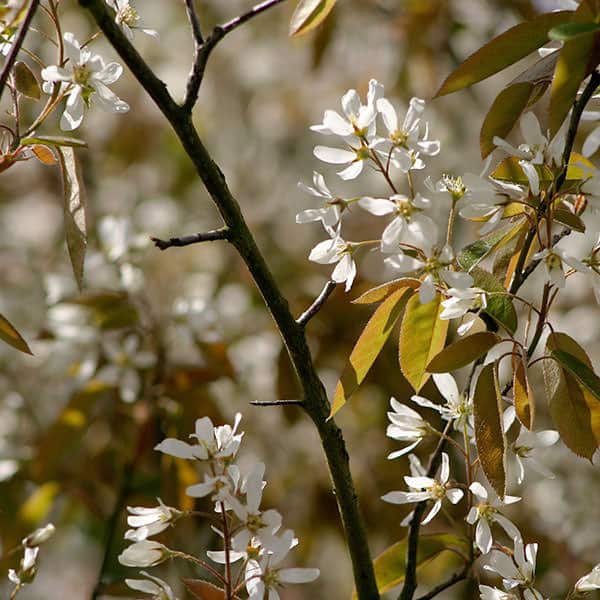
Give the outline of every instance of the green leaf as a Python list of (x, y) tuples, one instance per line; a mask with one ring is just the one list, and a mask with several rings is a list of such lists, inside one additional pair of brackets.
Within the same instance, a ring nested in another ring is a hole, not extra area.
[(583, 233), (585, 232), (585, 225), (581, 218), (570, 211), (570, 210), (558, 208), (553, 211), (554, 221), (558, 222), (566, 226), (570, 229)]
[[(407, 548), (408, 542), (405, 538), (386, 549), (378, 556), (373, 561), (378, 590), (382, 594), (401, 584), (405, 579)], [(417, 568), (423, 567), (444, 551), (466, 555), (470, 546), (467, 539), (451, 534), (426, 534), (420, 535), (417, 553)], [(353, 591), (353, 600), (357, 598), (356, 592)]]
[(85, 190), (78, 163), (73, 148), (66, 146), (57, 146), (62, 175), (64, 204), (63, 205), (64, 213), (65, 231), (67, 246), (73, 270), (80, 291), (83, 285), (83, 274), (85, 254), (87, 245), (86, 213), (85, 200)]
[(475, 430), (476, 443), (481, 466), (488, 481), (501, 499), (505, 494), (506, 478), (505, 454), (506, 446), (506, 441), (503, 429), (503, 416), (501, 396), (495, 363), (490, 363), (483, 367), (478, 377), (473, 398), (474, 406)]
[(524, 222), (519, 222), (517, 225), (510, 223), (491, 232), (462, 249), (457, 258), (457, 262), (462, 269), (469, 271), (484, 259), (498, 247), (507, 243), (520, 232), (523, 226)]
[(532, 429), (535, 412), (535, 401), (532, 390), (529, 384), (529, 380), (527, 374), (527, 363), (526, 358), (522, 353), (519, 346), (515, 344), (513, 350), (512, 362), (513, 372), (513, 396), (516, 415), (521, 423), (528, 429)]
[(580, 383), (586, 388), (600, 401), (600, 379), (589, 366), (571, 354), (559, 349), (551, 350), (551, 355), (564, 367), (575, 376)]
[(27, 64), (21, 61), (17, 61), (14, 66), (14, 70), (15, 86), (18, 92), (27, 97), (32, 99), (39, 100), (41, 97), (41, 88), (35, 76)]
[(27, 343), (24, 339), (11, 323), (0, 313), (0, 338), (5, 342), (14, 348), (24, 353), (33, 355)]
[[(549, 120), (550, 132), (552, 136), (557, 132), (575, 101), (580, 85), (585, 78), (596, 66), (600, 59), (598, 55), (598, 34), (590, 33), (565, 41), (560, 51), (552, 85), (550, 97), (550, 116)], [(575, 20), (586, 22), (593, 19), (592, 11), (587, 3), (583, 2), (575, 12)]]
[(393, 328), (399, 319), (413, 291), (404, 287), (392, 293), (376, 310), (366, 325), (351, 353), (343, 373), (337, 384), (331, 410), (331, 416), (335, 415), (362, 383), (375, 360), (383, 348)]
[(556, 41), (564, 41), (571, 40), (580, 36), (600, 31), (600, 25), (596, 23), (566, 23), (552, 28), (548, 34), (549, 39)]
[(441, 320), (439, 316), (443, 309), (441, 305), (442, 297), (438, 293), (434, 300), (426, 304), (421, 304), (418, 295), (412, 296), (408, 302), (401, 326), (399, 349), (399, 360), (402, 373), (413, 388), (417, 392), (422, 388), (431, 375), (425, 370), (431, 359), (435, 356), (444, 348), (449, 322), (448, 320)]
[(21, 144), (24, 145), (40, 144), (54, 146), (83, 147), (87, 147), (87, 142), (78, 139), (65, 136), (51, 136), (37, 135), (35, 136), (29, 136), (21, 139)]
[(367, 291), (353, 301), (354, 304), (371, 304), (380, 302), (388, 297), (394, 292), (403, 288), (409, 288), (414, 290), (419, 288), (421, 283), (417, 278), (404, 277), (382, 284)]
[(471, 270), (471, 274), (474, 280), (474, 285), (488, 292), (487, 305), (485, 309), (485, 313), (492, 317), (495, 321), (512, 333), (516, 331), (518, 324), (518, 317), (511, 298), (499, 280), (492, 274), (478, 267)]
[(508, 84), (495, 99), (484, 120), (480, 133), (480, 145), (482, 158), (486, 157), (496, 148), (493, 140), (495, 136), (506, 138), (524, 110), (537, 102), (550, 84), (557, 59), (556, 52), (542, 58)]
[(501, 338), (494, 333), (486, 331), (481, 331), (459, 339), (445, 348), (432, 359), (427, 366), (427, 371), (431, 373), (447, 373), (465, 366), (483, 356), (492, 348), (500, 342)]
[(516, 25), (492, 40), (469, 57), (455, 70), (447, 77), (435, 96), (442, 96), (470, 86), (495, 74), (528, 55), (548, 42), (548, 30), (561, 24), (571, 22), (574, 13), (570, 11), (558, 11), (539, 15), (529, 21)]
[(336, 0), (300, 0), (292, 16), (289, 29), (289, 36), (300, 36), (318, 27), (327, 17), (334, 7)]
[[(566, 446), (577, 455), (591, 459), (600, 442), (600, 403), (584, 388), (579, 385), (577, 378), (563, 366), (562, 362), (553, 360), (544, 360), (543, 367), (544, 386), (552, 419)], [(591, 368), (591, 363), (584, 351), (575, 341), (566, 334), (555, 332), (548, 336), (546, 347), (550, 354), (563, 351), (567, 356), (584, 364), (587, 368)]]

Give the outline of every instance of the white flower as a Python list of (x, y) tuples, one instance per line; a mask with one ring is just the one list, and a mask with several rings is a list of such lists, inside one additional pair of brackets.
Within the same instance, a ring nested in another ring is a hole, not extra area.
[(382, 497), (384, 501), (395, 504), (403, 504), (431, 500), (435, 501), (428, 515), (423, 519), (422, 524), (428, 524), (437, 514), (441, 508), (443, 499), (446, 498), (453, 504), (458, 503), (463, 496), (463, 491), (457, 488), (451, 488), (448, 482), (450, 473), (448, 455), (444, 452), (442, 455), (442, 463), (440, 471), (439, 479), (436, 479), (424, 476), (405, 476), (404, 479), (407, 484), (413, 491), (406, 492), (402, 491), (393, 491), (386, 494)]
[(376, 101), (383, 96), (383, 86), (371, 78), (367, 98), (367, 104), (363, 105), (356, 90), (351, 89), (343, 96), (341, 102), (345, 118), (335, 111), (329, 110), (325, 111), (322, 124), (311, 126), (311, 130), (322, 134), (340, 136), (350, 141), (360, 139), (371, 139), (375, 133), (375, 121), (377, 114)]
[(16, 33), (6, 36), (6, 29), (3, 36), (0, 39), (0, 54), (7, 57), (9, 53), (16, 38)]
[(164, 581), (145, 572), (144, 570), (139, 573), (145, 577), (145, 579), (124, 579), (127, 586), (134, 590), (143, 592), (152, 595), (152, 600), (175, 600), (175, 596), (170, 586)]
[(450, 297), (440, 303), (445, 308), (440, 315), (440, 319), (445, 320), (449, 320), (462, 317), (469, 311), (473, 309), (479, 311), (486, 308), (487, 304), (486, 295), (485, 291), (476, 287), (469, 287), (465, 289), (453, 288), (448, 289), (445, 293)]
[(591, 572), (587, 574), (578, 580), (574, 588), (576, 592), (586, 592), (595, 590), (600, 589), (600, 564), (594, 567)]
[(333, 239), (325, 240), (317, 244), (311, 251), (309, 255), (309, 260), (322, 264), (329, 264), (338, 263), (331, 275), (331, 280), (337, 283), (341, 283), (346, 282), (345, 291), (349, 291), (356, 276), (356, 265), (352, 255), (354, 250), (351, 244), (345, 241), (337, 234)]
[(264, 554), (259, 560), (250, 559), (246, 565), (245, 576), (246, 589), (249, 595), (249, 600), (262, 600), (266, 597), (270, 600), (279, 600), (280, 598), (277, 588), (288, 583), (305, 583), (313, 581), (320, 575), (319, 569), (307, 568), (277, 568), (288, 553), (290, 549), (296, 545), (297, 541), (294, 537), (293, 531), (287, 529), (281, 536), (272, 538), (268, 552)]
[(8, 574), (8, 579), (18, 587), (31, 582), (35, 577), (37, 570), (37, 562), (39, 551), (39, 547), (25, 547), (24, 555), (20, 562), (19, 570), (9, 569)]
[(323, 176), (314, 170), (313, 175), (313, 183), (314, 187), (308, 186), (300, 182), (297, 184), (300, 189), (313, 196), (324, 200), (324, 207), (315, 209), (309, 209), (302, 211), (296, 215), (296, 223), (302, 224), (310, 222), (321, 221), (326, 230), (330, 232), (334, 226), (340, 222), (341, 213), (346, 206), (346, 202), (342, 199), (333, 196), (326, 184)]
[(196, 420), (195, 433), (189, 436), (196, 438), (197, 443), (193, 445), (173, 438), (167, 438), (158, 444), (154, 449), (179, 458), (205, 460), (230, 461), (238, 451), (244, 432), (237, 433), (237, 429), (241, 420), (241, 413), (236, 413), (233, 427), (229, 425), (214, 427), (212, 421), (207, 417)]
[(124, 538), (133, 541), (141, 541), (159, 533), (163, 531), (177, 520), (182, 514), (182, 512), (166, 505), (158, 497), (159, 506), (153, 508), (141, 507), (126, 507), (130, 514), (127, 519), (128, 526), (135, 528), (126, 531)]
[(454, 428), (458, 431), (462, 431), (465, 424), (468, 431), (472, 435), (474, 418), (473, 413), (473, 404), (467, 395), (460, 393), (454, 377), (449, 374), (433, 374), (432, 377), (436, 386), (443, 397), (446, 401), (446, 405), (438, 405), (421, 396), (413, 395), (410, 399), (421, 406), (435, 410), (440, 413), (443, 419), (449, 421), (454, 421)]
[(359, 201), (359, 206), (375, 216), (394, 215), (394, 219), (390, 222), (382, 233), (381, 244), (381, 251), (385, 253), (393, 253), (401, 251), (400, 244), (407, 244), (422, 249), (430, 249), (438, 237), (437, 227), (431, 218), (421, 212), (430, 207), (431, 201), (418, 194), (412, 199), (400, 194), (395, 194), (388, 199), (382, 198), (362, 197)]
[(149, 567), (157, 565), (166, 560), (170, 557), (171, 551), (161, 543), (149, 540), (143, 540), (132, 544), (128, 547), (119, 555), (118, 559), (121, 564), (128, 567)]
[(489, 586), (483, 585), (479, 585), (480, 597), (481, 600), (520, 600), (519, 596), (512, 593), (501, 590), (497, 588), (493, 588)]
[(229, 498), (228, 502), (240, 521), (241, 530), (234, 535), (233, 542), (234, 547), (241, 548), (247, 547), (253, 537), (263, 542), (263, 534), (268, 536), (272, 535), (280, 528), (282, 520), (280, 513), (272, 509), (265, 511), (260, 511), (260, 506), (264, 484), (263, 477), (266, 466), (262, 463), (257, 463), (242, 483), (241, 490), (246, 493), (245, 505), (234, 497)]
[(546, 248), (541, 251), (534, 254), (532, 258), (535, 260), (542, 260), (544, 268), (546, 282), (547, 282), (560, 288), (564, 288), (565, 282), (564, 263), (579, 272), (588, 273), (587, 266), (577, 259), (569, 255), (561, 248), (556, 248), (550, 249)]
[(533, 588), (535, 577), (536, 560), (538, 545), (534, 543), (523, 546), (523, 542), (519, 537), (514, 539), (514, 552), (511, 559), (504, 553), (495, 549), (490, 553), (489, 564), (485, 565), (483, 569), (496, 573), (502, 577), (503, 585), (506, 590), (511, 590), (518, 587), (525, 588), (524, 597), (528, 600), (543, 600), (542, 595)]
[(138, 13), (133, 7), (131, 3), (127, 0), (107, 0), (107, 3), (116, 11), (115, 20), (130, 41), (133, 40), (134, 35), (134, 31), (140, 31), (155, 38), (159, 37), (158, 32), (152, 29), (148, 29), (139, 23), (140, 18)]
[(320, 160), (329, 164), (348, 165), (343, 170), (336, 173), (344, 180), (351, 180), (357, 178), (361, 173), (365, 162), (371, 158), (371, 148), (367, 143), (362, 143), (358, 146), (352, 146), (348, 143), (348, 149), (343, 149), (324, 146), (319, 145), (315, 147), (313, 152), (314, 156)]
[(477, 546), (482, 553), (486, 554), (491, 550), (492, 544), (492, 536), (490, 526), (494, 522), (501, 526), (508, 535), (510, 539), (521, 538), (520, 532), (514, 524), (499, 512), (499, 508), (503, 505), (515, 503), (521, 499), (519, 497), (511, 496), (505, 496), (502, 502), (493, 492), (491, 499), (488, 492), (480, 482), (473, 482), (468, 489), (480, 500), (477, 506), (472, 506), (466, 518), (467, 522), (472, 525), (477, 523), (475, 534), (475, 539)]
[(419, 158), (420, 153), (430, 156), (436, 156), (440, 150), (440, 142), (436, 140), (428, 140), (428, 128), (426, 124), (421, 138), (421, 116), (425, 107), (425, 102), (421, 99), (414, 97), (409, 101), (409, 107), (401, 126), (398, 117), (391, 103), (385, 98), (380, 98), (377, 102), (377, 108), (381, 114), (389, 137), (378, 139), (375, 144), (377, 151), (390, 159), (391, 164), (403, 171), (407, 172), (412, 169), (421, 169), (425, 167), (425, 163)]
[(392, 459), (402, 456), (412, 451), (420, 442), (425, 437), (430, 433), (430, 426), (417, 412), (407, 406), (402, 404), (392, 397), (390, 403), (393, 410), (387, 413), (390, 423), (387, 428), (386, 435), (395, 440), (413, 442), (411, 444), (398, 451), (391, 452), (387, 458)]
[(129, 105), (117, 97), (107, 86), (118, 80), (122, 73), (122, 66), (115, 62), (106, 65), (101, 57), (87, 48), (82, 49), (72, 33), (66, 32), (64, 36), (64, 48), (69, 61), (65, 67), (55, 65), (47, 67), (41, 71), (42, 78), (47, 82), (67, 84), (67, 101), (65, 110), (60, 121), (61, 129), (69, 131), (78, 128), (83, 120), (85, 107), (90, 105), (93, 100), (98, 103), (101, 109), (108, 112), (125, 113), (129, 111)]
[(537, 432), (531, 432), (526, 430), (522, 430), (518, 437), (512, 445), (511, 449), (516, 458), (518, 468), (517, 481), (519, 485), (523, 482), (525, 475), (525, 464), (527, 464), (544, 477), (550, 478), (554, 478), (553, 473), (531, 456), (532, 451), (541, 448), (546, 448), (556, 443), (560, 437), (558, 432), (553, 430), (546, 430)]
[(45, 526), (41, 528), (37, 529), (22, 540), (22, 544), (23, 546), (32, 548), (40, 545), (45, 542), (53, 536), (56, 530), (55, 526), (51, 522)]

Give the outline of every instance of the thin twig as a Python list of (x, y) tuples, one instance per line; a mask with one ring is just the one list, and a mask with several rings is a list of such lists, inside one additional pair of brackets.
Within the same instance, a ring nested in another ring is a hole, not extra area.
[(39, 5), (39, 0), (31, 0), (25, 16), (21, 24), (16, 37), (12, 45), (1, 72), (0, 73), (0, 100), (7, 81), (9, 74), (17, 58), (19, 52), (22, 46), (30, 25), (33, 18)]
[(229, 235), (229, 230), (226, 228), (222, 228), (216, 230), (179, 237), (174, 237), (164, 240), (154, 237), (149, 238), (161, 250), (165, 250), (172, 247), (182, 247), (202, 242), (222, 240), (227, 240)]
[(328, 298), (335, 289), (338, 284), (330, 279), (325, 285), (316, 299), (306, 311), (300, 315), (296, 322), (303, 327), (318, 313), (325, 303)]
[(254, 406), (264, 407), (267, 406), (285, 406), (289, 405), (302, 406), (303, 404), (303, 400), (274, 400), (272, 401), (250, 401), (250, 404)]
[(196, 49), (196, 52), (198, 52), (199, 48), (203, 45), (204, 41), (203, 35), (201, 29), (199, 20), (194, 0), (185, 0), (186, 9), (187, 15), (191, 25), (193, 37)]
[(431, 590), (427, 593), (419, 597), (417, 600), (430, 600), (438, 594), (452, 586), (457, 583), (463, 580), (467, 577), (469, 570), (467, 566), (461, 571), (456, 573), (450, 577), (447, 581), (440, 584)]
[[(204, 74), (207, 62), (212, 51), (223, 38), (238, 27), (254, 17), (279, 4), (286, 0), (265, 0), (248, 11), (221, 25), (217, 25), (209, 36), (197, 50), (193, 67), (187, 82), (185, 99), (182, 106), (186, 112), (190, 112), (194, 106), (197, 100), (200, 87)], [(187, 5), (192, 0), (186, 0)]]

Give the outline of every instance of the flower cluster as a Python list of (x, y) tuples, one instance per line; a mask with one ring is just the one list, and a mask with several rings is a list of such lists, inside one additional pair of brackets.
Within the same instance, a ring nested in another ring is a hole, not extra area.
[[(189, 486), (185, 492), (192, 498), (210, 498), (222, 524), (222, 528), (214, 528), (223, 541), (224, 550), (208, 550), (207, 557), (218, 565), (227, 565), (226, 574), (230, 574), (232, 563), (241, 562), (242, 583), (236, 584), (237, 578), (227, 580), (209, 565), (209, 570), (220, 577), (224, 586), (236, 587), (235, 594), (244, 585), (251, 600), (278, 599), (278, 587), (288, 583), (303, 583), (312, 581), (320, 575), (318, 569), (302, 568), (283, 568), (281, 564), (291, 549), (299, 543), (291, 529), (282, 530), (282, 518), (279, 512), (273, 509), (262, 510), (261, 506), (263, 491), (266, 484), (264, 480), (265, 464), (257, 463), (245, 472), (234, 462), (244, 434), (239, 429), (241, 415), (237, 413), (233, 425), (214, 426), (208, 416), (197, 420), (194, 433), (190, 435), (195, 443), (189, 443), (173, 438), (167, 438), (157, 445), (155, 449), (174, 458), (200, 461), (208, 467), (202, 482)], [(152, 567), (172, 557), (189, 558), (186, 554), (167, 548), (164, 544), (147, 538), (161, 533), (186, 514), (159, 501), (156, 508), (130, 507), (128, 521), (131, 528), (124, 537), (133, 543), (118, 556), (121, 563), (131, 567)], [(126, 580), (130, 588), (155, 594), (158, 598), (173, 599), (172, 591), (165, 582), (142, 571), (146, 579)]]

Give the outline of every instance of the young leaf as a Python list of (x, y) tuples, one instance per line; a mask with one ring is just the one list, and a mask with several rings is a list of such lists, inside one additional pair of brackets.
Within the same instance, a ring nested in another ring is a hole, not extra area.
[(431, 373), (447, 373), (465, 366), (469, 364), (484, 355), (492, 348), (500, 342), (501, 338), (494, 333), (487, 331), (481, 331), (459, 339), (445, 348), (430, 361), (427, 366), (427, 371)]
[(518, 325), (518, 317), (511, 298), (507, 293), (501, 282), (492, 274), (477, 267), (471, 270), (475, 286), (479, 287), (489, 293), (485, 312), (497, 322), (513, 334), (516, 330)]
[(87, 143), (79, 139), (63, 136), (51, 136), (37, 135), (35, 136), (29, 136), (21, 139), (21, 144), (23, 145), (42, 144), (52, 146), (86, 147), (87, 147)]
[(326, 18), (334, 7), (336, 0), (300, 0), (292, 16), (289, 29), (289, 36), (299, 36), (304, 34), (319, 26)]
[(331, 416), (335, 415), (339, 409), (343, 406), (364, 380), (367, 374), (383, 347), (396, 323), (399, 319), (413, 291), (406, 288), (402, 288), (392, 293), (376, 310), (368, 322), (355, 345), (351, 353), (346, 366), (340, 379), (337, 384), (331, 410)]
[(31, 148), (32, 152), (41, 163), (50, 166), (56, 164), (57, 160), (51, 149), (47, 146), (43, 145), (33, 145)]
[(552, 28), (548, 33), (549, 39), (556, 41), (568, 41), (580, 36), (600, 31), (600, 25), (593, 23), (567, 23)]
[(0, 338), (5, 342), (14, 348), (24, 353), (33, 355), (27, 343), (24, 339), (11, 323), (0, 313)]
[(600, 402), (600, 379), (589, 366), (571, 354), (559, 349), (551, 350), (551, 355), (578, 380), (580, 384), (587, 388)]
[(14, 70), (15, 86), (18, 92), (27, 97), (32, 99), (39, 100), (41, 97), (41, 88), (35, 76), (26, 63), (19, 61), (17, 61), (14, 66)]
[(441, 320), (439, 316), (443, 309), (441, 305), (441, 297), (438, 293), (433, 301), (422, 305), (418, 295), (412, 296), (408, 302), (401, 326), (399, 349), (399, 360), (402, 373), (413, 388), (417, 392), (422, 388), (431, 375), (425, 370), (431, 359), (444, 348), (449, 322), (448, 320)]
[[(378, 591), (382, 594), (399, 585), (404, 581), (406, 569), (406, 560), (408, 540), (404, 538), (386, 549), (378, 556), (373, 561), (377, 583)], [(417, 568), (423, 567), (443, 552), (466, 553), (469, 547), (469, 543), (467, 539), (451, 534), (426, 534), (419, 537), (417, 560)], [(353, 600), (358, 599), (355, 590), (352, 595)]]
[(416, 278), (404, 277), (380, 285), (367, 291), (353, 301), (354, 304), (371, 304), (380, 302), (388, 297), (394, 292), (402, 288), (418, 289), (420, 285), (420, 281)]
[(477, 448), (482, 469), (489, 483), (500, 497), (505, 496), (506, 474), (505, 458), (506, 442), (502, 424), (502, 403), (495, 363), (490, 363), (482, 368), (475, 387), (474, 398), (475, 435)]
[(83, 277), (84, 261), (87, 244), (86, 213), (85, 204), (85, 190), (78, 163), (73, 148), (57, 146), (61, 168), (63, 182), (65, 231), (68, 250), (73, 270), (79, 289), (83, 286)]
[(492, 40), (469, 57), (454, 71), (447, 77), (435, 96), (446, 95), (474, 84), (501, 71), (512, 64), (525, 57), (548, 42), (548, 30), (561, 24), (571, 22), (574, 13), (570, 11), (558, 11), (539, 15), (530, 21), (516, 25)]
[(512, 362), (513, 372), (513, 394), (515, 410), (517, 416), (520, 422), (528, 429), (532, 429), (535, 413), (535, 401), (532, 390), (529, 384), (529, 380), (527, 374), (527, 366), (526, 359), (522, 354), (519, 347), (515, 344), (513, 350)]

